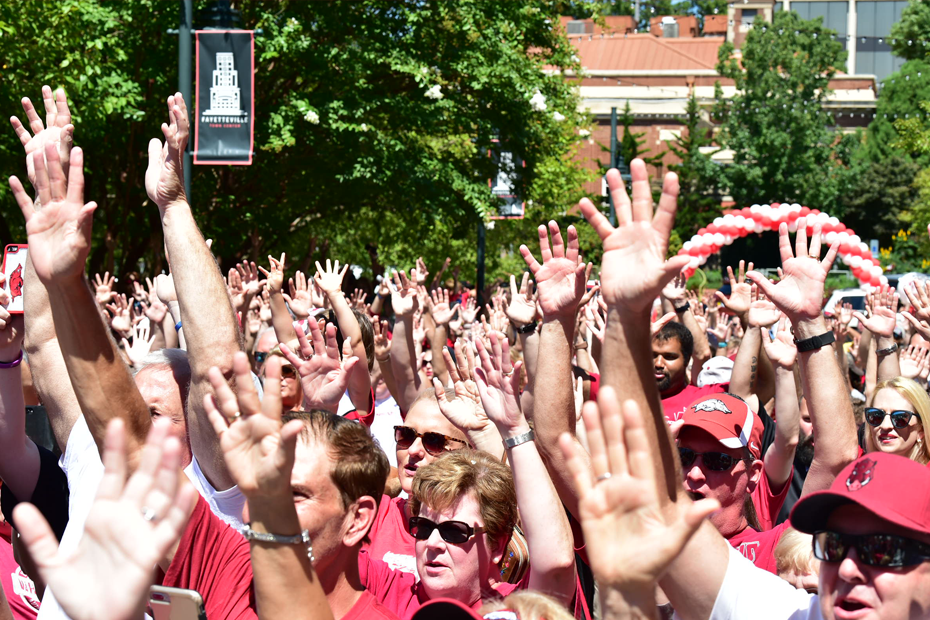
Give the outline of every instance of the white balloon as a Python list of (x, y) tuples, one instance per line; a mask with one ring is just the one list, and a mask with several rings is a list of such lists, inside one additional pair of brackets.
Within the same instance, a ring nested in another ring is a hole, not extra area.
[(755, 229), (756, 223), (754, 219), (750, 218), (745, 218), (744, 225), (743, 223), (743, 228), (748, 231), (752, 231)]
[(849, 240), (850, 236), (848, 232), (844, 231), (837, 233), (838, 234), (838, 238), (841, 244), (843, 243), (847, 243)]
[(708, 256), (707, 255), (703, 255), (699, 257), (699, 264), (703, 265), (704, 264), (705, 264), (708, 258)]
[(724, 245), (729, 245), (733, 243), (734, 239), (735, 238), (730, 235), (725, 235), (724, 238)]
[(753, 227), (753, 231), (757, 233), (760, 233), (764, 231), (764, 229), (761, 223), (757, 222), (756, 222)]
[(825, 239), (827, 244), (832, 244), (836, 239), (838, 235), (838, 233), (832, 231), (827, 233), (826, 232)]
[(750, 211), (753, 213), (757, 213), (759, 211), (760, 207), (760, 205), (758, 204), (754, 204), (750, 207)]
[(797, 203), (792, 203), (790, 206), (791, 211), (794, 212), (798, 212), (802, 209), (802, 205), (801, 205)]
[(691, 241), (687, 241), (683, 244), (682, 248), (687, 251), (691, 249), (694, 245)]
[(720, 246), (724, 244), (725, 238), (723, 234), (719, 233), (715, 233), (712, 237), (713, 237), (713, 241), (714, 245)]
[(855, 268), (861, 266), (863, 262), (863, 258), (857, 255), (853, 255), (849, 257), (849, 265)]
[(713, 245), (714, 241), (714, 235), (711, 233), (706, 233), (701, 236), (703, 241), (702, 244), (706, 246)]
[(871, 273), (873, 277), (878, 277), (882, 276), (883, 272), (882, 266), (878, 265), (874, 265), (871, 270)]
[(690, 241), (692, 244), (697, 245), (701, 245), (702, 243), (702, 237), (698, 235), (693, 235)]
[(846, 254), (842, 254), (844, 255), (840, 255), (840, 259), (846, 266), (850, 265), (850, 255)]
[(886, 276), (882, 275), (880, 277), (880, 284), (883, 285), (883, 286), (888, 284), (888, 279)]
[(856, 245), (858, 245), (861, 241), (860, 237), (854, 234), (849, 237), (849, 243)]
[(718, 227), (722, 226), (724, 221), (722, 217), (718, 217), (713, 220), (713, 224)]
[(789, 232), (793, 233), (797, 233), (798, 227), (797, 220), (796, 220), (792, 222), (789, 222), (788, 227)]
[(838, 218), (832, 216), (828, 218), (828, 222), (834, 226), (838, 225), (840, 223)]

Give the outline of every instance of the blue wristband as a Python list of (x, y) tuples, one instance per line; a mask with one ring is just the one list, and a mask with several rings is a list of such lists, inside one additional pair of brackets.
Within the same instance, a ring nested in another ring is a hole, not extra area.
[(182, 327), (182, 322), (180, 321), (176, 323), (175, 327), (176, 331), (180, 331)]

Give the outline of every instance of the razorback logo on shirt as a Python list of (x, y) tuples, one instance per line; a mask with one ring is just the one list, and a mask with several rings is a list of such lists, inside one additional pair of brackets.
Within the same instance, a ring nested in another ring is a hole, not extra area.
[(35, 586), (32, 580), (22, 571), (21, 567), (17, 566), (16, 570), (11, 574), (11, 578), (13, 586), (13, 592), (20, 597), (23, 603), (36, 610), (40, 608), (40, 602), (37, 596)]
[(416, 565), (416, 558), (410, 555), (398, 554), (391, 552), (386, 552), (381, 560), (391, 569), (415, 575), (419, 581)]
[(732, 412), (721, 399), (707, 399), (693, 406), (694, 411), (707, 411), (705, 412), (719, 411), (728, 414), (732, 413)]

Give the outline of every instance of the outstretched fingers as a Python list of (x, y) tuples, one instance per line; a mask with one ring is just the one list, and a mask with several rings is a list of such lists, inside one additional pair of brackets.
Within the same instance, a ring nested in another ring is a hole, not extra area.
[(610, 223), (606, 216), (587, 198), (583, 198), (577, 205), (588, 222), (594, 229), (602, 241), (611, 235), (615, 229)]

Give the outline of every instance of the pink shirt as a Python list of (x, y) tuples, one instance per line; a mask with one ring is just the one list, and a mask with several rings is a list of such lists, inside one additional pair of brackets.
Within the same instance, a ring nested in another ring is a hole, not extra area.
[[(384, 563), (389, 570), (397, 571), (417, 576), (415, 549), (415, 540), (407, 528), (407, 519), (405, 511), (406, 499), (400, 498), (392, 498), (384, 494), (379, 504), (379, 509), (374, 523), (369, 533), (371, 543), (364, 549), (371, 559)], [(360, 568), (365, 560), (360, 556), (359, 560)]]
[(398, 617), (378, 601), (370, 592), (366, 590), (362, 594), (358, 601), (340, 620), (398, 620)]
[(11, 540), (11, 527), (9, 522), (0, 522), (0, 582), (6, 595), (14, 620), (35, 620), (40, 604), (33, 581), (25, 574), (15, 560)]

